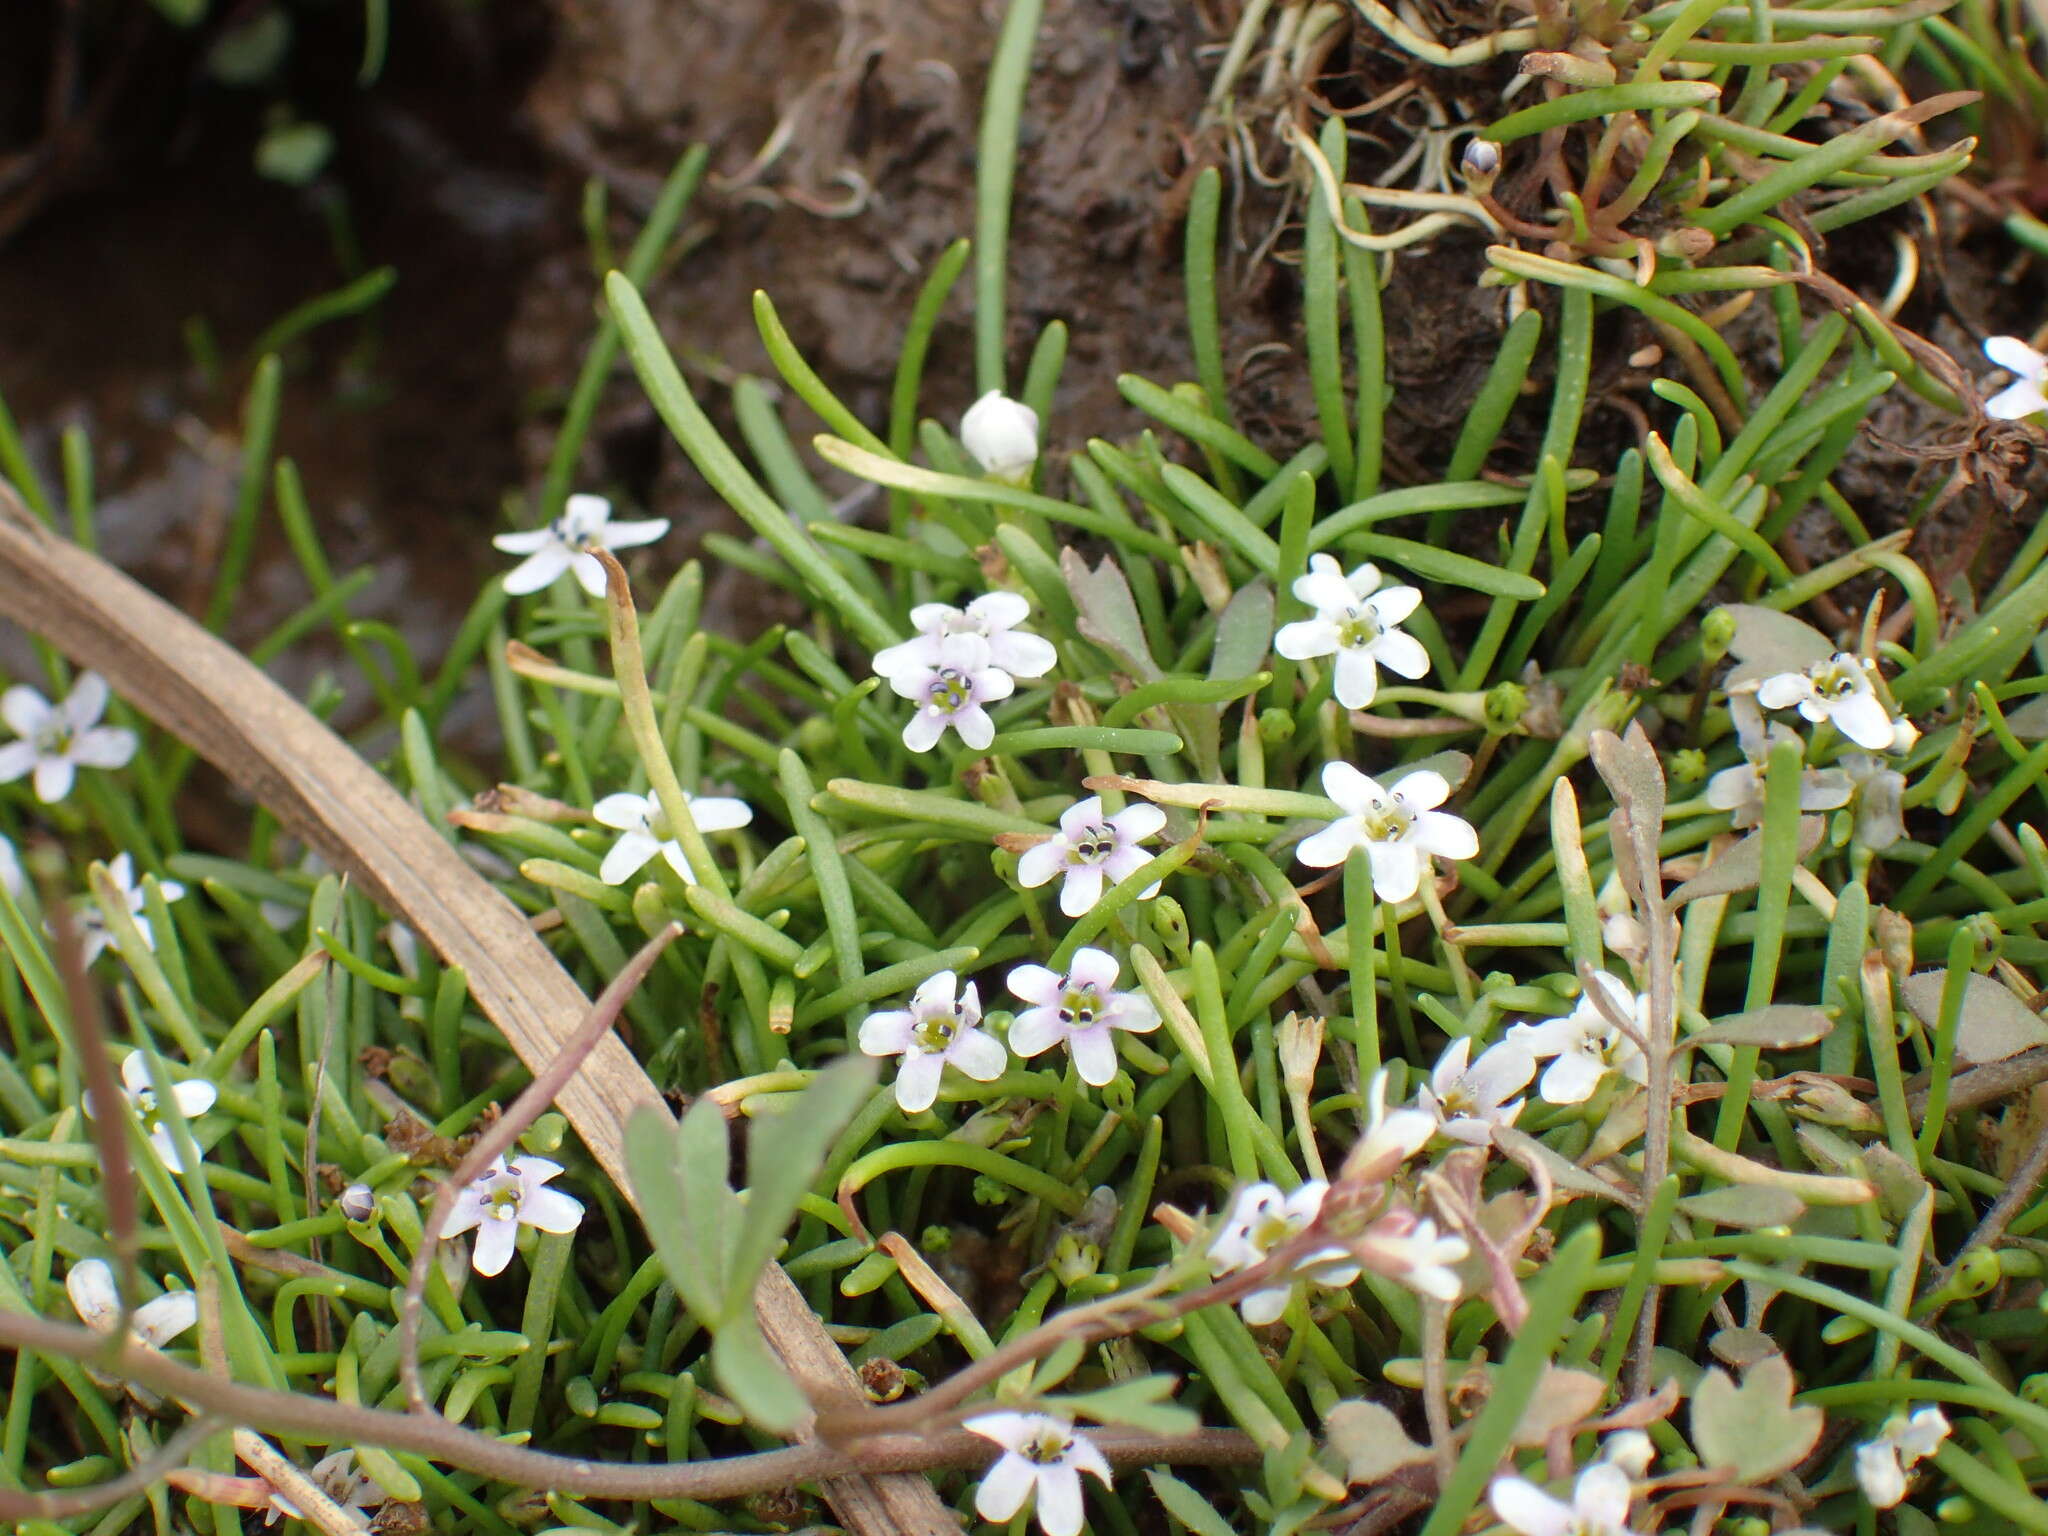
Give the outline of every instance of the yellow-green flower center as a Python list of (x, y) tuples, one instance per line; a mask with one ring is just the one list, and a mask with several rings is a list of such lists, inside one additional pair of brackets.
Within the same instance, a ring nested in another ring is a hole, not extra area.
[(1397, 842), (1409, 831), (1415, 817), (1397, 797), (1374, 798), (1359, 818), (1367, 839), (1376, 842)]
[(521, 1188), (517, 1177), (508, 1173), (491, 1176), (490, 1187), (482, 1200), (483, 1214), (488, 1218), (501, 1221), (516, 1219), (521, 1200)]
[(1369, 645), (1383, 635), (1384, 629), (1375, 611), (1369, 605), (1349, 609), (1345, 618), (1337, 622), (1339, 645), (1344, 648), (1359, 648)]
[(1065, 1456), (1072, 1447), (1072, 1438), (1054, 1426), (1049, 1425), (1039, 1431), (1035, 1438), (1020, 1449), (1019, 1454), (1032, 1463), (1040, 1465), (1055, 1463)]
[(973, 691), (971, 681), (956, 669), (942, 667), (937, 672), (928, 694), (928, 703), (940, 712), (950, 714), (966, 708), (972, 701)]
[(1070, 982), (1063, 992), (1058, 1011), (1062, 1023), (1085, 1029), (1095, 1024), (1102, 1007), (1102, 999), (1098, 989), (1091, 985)]
[(1839, 702), (1855, 694), (1858, 690), (1860, 675), (1853, 667), (1840, 664), (1830, 664), (1812, 675), (1810, 680), (1815, 693), (1829, 702)]
[(960, 1030), (960, 1021), (954, 1013), (932, 1015), (919, 1019), (914, 1027), (913, 1036), (917, 1049), (925, 1053), (940, 1053), (948, 1049)]
[(1104, 861), (1116, 850), (1117, 842), (1114, 831), (1106, 824), (1096, 824), (1086, 828), (1072, 840), (1072, 852), (1075, 862), (1083, 864), (1095, 864)]

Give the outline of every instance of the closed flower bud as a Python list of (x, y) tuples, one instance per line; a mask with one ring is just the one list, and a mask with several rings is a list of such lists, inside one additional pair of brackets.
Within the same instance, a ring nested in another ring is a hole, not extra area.
[(343, 1189), (337, 1201), (339, 1209), (347, 1220), (358, 1223), (369, 1221), (375, 1216), (377, 1208), (374, 1192), (368, 1184), (356, 1181)]
[(1037, 412), (995, 390), (983, 395), (963, 416), (960, 428), (961, 443), (990, 477), (1015, 484), (1025, 482), (1039, 455)]
[(1502, 159), (1501, 147), (1492, 141), (1476, 137), (1467, 142), (1461, 158), (1461, 168), (1465, 178), (1475, 191), (1482, 195), (1491, 188), (1499, 171)]

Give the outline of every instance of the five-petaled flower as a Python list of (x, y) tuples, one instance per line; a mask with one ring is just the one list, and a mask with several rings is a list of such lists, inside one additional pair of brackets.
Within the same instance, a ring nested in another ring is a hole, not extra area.
[(957, 632), (941, 636), (924, 658), (905, 664), (886, 677), (893, 691), (920, 706), (903, 729), (902, 739), (908, 750), (921, 753), (933, 749), (950, 726), (963, 743), (976, 751), (988, 748), (994, 737), (994, 723), (985, 706), (1011, 696), (1016, 685), (1011, 674), (993, 663), (989, 641), (974, 633)]
[(1112, 1473), (1099, 1448), (1068, 1420), (1045, 1412), (997, 1411), (966, 1419), (962, 1427), (1003, 1447), (1003, 1453), (985, 1473), (976, 1493), (976, 1510), (983, 1520), (1000, 1524), (1013, 1518), (1035, 1494), (1037, 1519), (1045, 1536), (1077, 1536), (1085, 1522), (1081, 1474), (1087, 1472), (1109, 1487)]
[(1325, 869), (1342, 865), (1353, 849), (1363, 847), (1369, 859), (1375, 893), (1382, 902), (1399, 903), (1416, 894), (1430, 856), (1467, 860), (1478, 853), (1477, 834), (1464, 819), (1435, 809), (1449, 796), (1450, 788), (1443, 776), (1429, 769), (1409, 773), (1387, 789), (1346, 762), (1333, 761), (1323, 767), (1323, 792), (1345, 813), (1300, 842), (1295, 853), (1300, 863)]
[(1035, 679), (1048, 673), (1057, 664), (1057, 651), (1048, 639), (1017, 628), (1030, 617), (1030, 604), (1021, 594), (998, 590), (972, 600), (964, 610), (942, 603), (927, 603), (911, 609), (910, 620), (917, 633), (912, 639), (876, 652), (872, 660), (873, 672), (887, 680), (902, 672), (918, 677), (939, 665), (940, 646), (946, 637), (958, 634), (976, 635), (988, 643), (989, 664), (1019, 679)]
[(1015, 485), (1026, 484), (1039, 453), (1038, 416), (1032, 408), (994, 389), (981, 396), (963, 415), (960, 427), (961, 443), (991, 478)]
[(1801, 670), (1774, 674), (1763, 679), (1756, 688), (1757, 701), (1769, 710), (1795, 707), (1809, 722), (1831, 721), (1848, 739), (1869, 750), (1886, 750), (1893, 746), (1899, 727), (1875, 693), (1865, 662), (1853, 653), (1838, 652)]
[(1284, 657), (1297, 660), (1335, 655), (1333, 689), (1337, 701), (1346, 708), (1361, 709), (1371, 705), (1377, 690), (1377, 670), (1381, 665), (1411, 680), (1426, 676), (1431, 663), (1423, 645), (1397, 627), (1421, 604), (1422, 592), (1410, 585), (1381, 586), (1381, 573), (1371, 562), (1360, 565), (1346, 577), (1334, 556), (1318, 553), (1311, 558), (1309, 572), (1293, 583), (1293, 596), (1317, 610), (1315, 618), (1286, 624), (1275, 635), (1274, 648)]
[[(156, 936), (146, 912), (146, 891), (136, 876), (131, 856), (124, 851), (107, 863), (107, 873), (130, 913), (145, 944), (153, 950)], [(98, 904), (88, 899), (77, 906), (76, 913), (85, 963), (90, 964), (114, 942)], [(181, 898), (186, 892), (182, 883), (171, 880), (158, 880), (158, 889), (166, 904)]]
[[(66, 1291), (81, 1321), (95, 1332), (111, 1335), (119, 1325), (121, 1307), (119, 1291), (111, 1267), (102, 1259), (88, 1258), (73, 1264), (66, 1278)], [(192, 1291), (169, 1291), (136, 1307), (128, 1316), (128, 1342), (152, 1350), (160, 1350), (193, 1326), (198, 1316), (197, 1298)], [(155, 1394), (131, 1383), (126, 1390), (140, 1402), (152, 1408), (160, 1401)], [(118, 1382), (88, 1367), (88, 1374), (99, 1384), (113, 1388)]]
[(42, 803), (55, 803), (69, 795), (78, 766), (114, 769), (126, 765), (138, 748), (137, 734), (124, 727), (99, 725), (109, 699), (108, 684), (95, 672), (80, 673), (69, 695), (54, 705), (32, 687), (18, 683), (0, 694), (0, 718), (20, 739), (0, 747), (0, 783), (12, 782), (32, 773), (35, 793)]
[(1435, 1118), (1440, 1135), (1474, 1145), (1489, 1145), (1495, 1127), (1512, 1126), (1524, 1105), (1522, 1099), (1509, 1100), (1526, 1086), (1535, 1073), (1535, 1058), (1523, 1044), (1507, 1039), (1484, 1051), (1475, 1063), (1470, 1061), (1471, 1037), (1461, 1037), (1452, 1042), (1439, 1059), (1428, 1083), (1417, 1088), (1417, 1106)]
[[(1584, 1103), (1607, 1073), (1617, 1071), (1633, 1082), (1647, 1082), (1648, 1065), (1640, 1044), (1617, 1025), (1588, 989), (1567, 1015), (1538, 1023), (1511, 1026), (1505, 1037), (1539, 1060), (1554, 1058), (1539, 1082), (1540, 1097), (1552, 1104)], [(1603, 992), (1612, 1012), (1628, 1020), (1642, 1041), (1650, 1038), (1649, 998), (1638, 995), (1610, 972), (1595, 971), (1592, 983)]]
[[(1260, 1181), (1241, 1188), (1208, 1246), (1208, 1263), (1214, 1276), (1239, 1273), (1264, 1262), (1275, 1251), (1307, 1229), (1318, 1217), (1330, 1186), (1325, 1180), (1311, 1179), (1284, 1196), (1276, 1185)], [(1297, 1278), (1306, 1278), (1330, 1287), (1346, 1287), (1360, 1275), (1360, 1266), (1344, 1248), (1333, 1246), (1306, 1254), (1279, 1283), (1253, 1291), (1240, 1300), (1240, 1310), (1247, 1324), (1275, 1323), (1283, 1314)]]
[[(146, 1057), (141, 1050), (131, 1051), (122, 1063), (123, 1092), (145, 1136), (166, 1166), (181, 1173), (186, 1169), (158, 1095)], [(164, 1081), (178, 1114), (190, 1123), (211, 1109), (219, 1096), (214, 1083), (200, 1078), (172, 1079), (166, 1070)], [(88, 1116), (97, 1114), (90, 1091), (83, 1096), (83, 1106)]]
[(954, 971), (937, 971), (917, 988), (907, 1009), (882, 1011), (866, 1016), (858, 1033), (859, 1049), (874, 1057), (901, 1056), (894, 1092), (901, 1109), (912, 1114), (928, 1109), (935, 1100), (944, 1068), (949, 1063), (977, 1081), (993, 1081), (1005, 1070), (1009, 1054), (1001, 1042), (980, 1027), (982, 1014), (976, 985), (971, 982), (961, 989)]
[(1994, 419), (2013, 420), (2048, 411), (2048, 358), (2015, 336), (1994, 336), (1983, 342), (1983, 350), (1992, 362), (2015, 376), (2015, 382), (1985, 402), (1985, 413)]
[(504, 1271), (515, 1249), (518, 1227), (525, 1224), (550, 1233), (573, 1233), (583, 1217), (584, 1205), (572, 1196), (543, 1186), (562, 1171), (561, 1165), (539, 1157), (519, 1157), (509, 1163), (501, 1156), (460, 1192), (442, 1235), (452, 1237), (478, 1227), (471, 1260), (477, 1273), (492, 1277)]
[[(1127, 878), (1148, 862), (1149, 856), (1138, 844), (1158, 833), (1165, 824), (1165, 813), (1153, 804), (1139, 802), (1105, 818), (1099, 795), (1075, 801), (1060, 817), (1059, 831), (1046, 841), (1029, 848), (1018, 858), (1017, 879), (1025, 887), (1038, 887), (1063, 874), (1060, 908), (1070, 918), (1080, 917), (1097, 905), (1106, 887)], [(1148, 899), (1160, 889), (1156, 883), (1138, 893), (1138, 900)]]
[[(1772, 723), (1766, 731), (1757, 699), (1745, 691), (1730, 696), (1729, 711), (1745, 761), (1714, 773), (1705, 784), (1705, 800), (1713, 808), (1730, 812), (1731, 825), (1738, 829), (1755, 828), (1762, 820), (1765, 788), (1764, 773), (1770, 749), (1779, 742), (1796, 739), (1796, 733), (1781, 723)], [(1803, 768), (1800, 781), (1799, 806), (1802, 812), (1837, 809), (1849, 803), (1853, 790), (1849, 775), (1840, 768)]]
[(1874, 1507), (1891, 1508), (1902, 1502), (1907, 1490), (1909, 1469), (1930, 1456), (1950, 1434), (1950, 1423), (1940, 1409), (1929, 1405), (1909, 1415), (1893, 1416), (1876, 1439), (1858, 1445), (1854, 1457), (1855, 1473), (1864, 1494)]
[(497, 550), (528, 557), (503, 578), (504, 590), (511, 595), (525, 595), (545, 589), (566, 571), (572, 571), (586, 592), (601, 599), (606, 594), (606, 573), (591, 551), (601, 549), (613, 551), (652, 543), (669, 531), (668, 519), (613, 522), (609, 501), (600, 496), (580, 494), (568, 496), (561, 515), (542, 528), (499, 534), (492, 541)]
[(1619, 1466), (1601, 1460), (1584, 1469), (1576, 1479), (1570, 1504), (1553, 1497), (1535, 1484), (1515, 1475), (1495, 1478), (1488, 1495), (1496, 1515), (1521, 1536), (1635, 1536), (1627, 1523), (1634, 1492), (1629, 1477)]
[[(620, 885), (634, 875), (659, 851), (674, 872), (687, 884), (699, 880), (656, 797), (622, 792), (605, 796), (596, 803), (591, 814), (598, 823), (622, 832), (605, 857), (598, 873), (606, 885)], [(727, 797), (685, 795), (684, 800), (700, 835), (728, 831), (750, 825), (753, 812), (745, 802)]]
[(1033, 1006), (1019, 1013), (1008, 1034), (1009, 1047), (1022, 1057), (1033, 1057), (1064, 1041), (1082, 1080), (1095, 1087), (1109, 1084), (1118, 1068), (1112, 1031), (1148, 1032), (1157, 1028), (1160, 1018), (1151, 1001), (1141, 993), (1116, 991), (1121, 963), (1107, 951), (1084, 946), (1076, 951), (1065, 976), (1033, 963), (1011, 970), (1007, 986), (1014, 995)]

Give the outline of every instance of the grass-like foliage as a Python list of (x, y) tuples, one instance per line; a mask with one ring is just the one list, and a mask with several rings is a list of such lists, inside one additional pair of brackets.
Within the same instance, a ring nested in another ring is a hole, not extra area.
[[(1913, 281), (1871, 300), (1824, 272), (1820, 237), (1926, 198), (1969, 163), (1971, 140), (1929, 148), (1922, 125), (2048, 96), (1994, 4), (1538, 6), (1493, 32), (1425, 37), (1413, 7), (1355, 6), (1444, 100), (1518, 56), (1525, 84), (1493, 122), (1421, 131), (1416, 185), (1347, 184), (1345, 122), (1304, 93), (1352, 11), (1248, 5), (1210, 106), (1234, 144), (1270, 133), (1292, 156), (1312, 434), (1261, 442), (1232, 417), (1219, 316), (1220, 169), (1194, 180), (1184, 256), (1192, 381), (1119, 380), (1143, 426), (1062, 417), (1063, 324), (1012, 359), (1003, 297), (1010, 181), (1038, 7), (1016, 0), (990, 71), (974, 236), (943, 254), (910, 315), (887, 421), (840, 402), (755, 296), (778, 385), (743, 377), (712, 411), (645, 305), (706, 160), (681, 161), (603, 302), (541, 502), (435, 670), (348, 609), (364, 578), (329, 570), (307, 487), (273, 454), (279, 362), (252, 374), (240, 492), (208, 624), (231, 615), (266, 508), (280, 520), (314, 597), (255, 657), (331, 627), (362, 674), (371, 709), (352, 737), (600, 1003), (506, 1047), (500, 998), (420, 941), (441, 916), (377, 910), (361, 883), (407, 850), (352, 844), (345, 806), (325, 821), (332, 869), (260, 809), (235, 857), (189, 840), (195, 752), (55, 655), (0, 702), (4, 815), (24, 865), (0, 867), (0, 1340), (17, 1352), (0, 1424), (0, 1509), (25, 1532), (236, 1531), (281, 1500), (320, 1531), (776, 1530), (833, 1519), (863, 1534), (962, 1515), (1102, 1532), (1369, 1531), (2048, 1530), (2040, 1300), (2048, 848), (2040, 834), (2048, 525), (1933, 569), (1915, 531), (1932, 507), (1989, 520), (2036, 429), (1987, 415), (1969, 372), (1895, 320)], [(1512, 318), (1458, 433), (1394, 455), (1435, 477), (1395, 483), (1383, 287), (1392, 252), (1475, 224)], [(627, 364), (689, 460), (753, 535), (704, 541), (786, 618), (749, 634), (707, 628), (700, 562), (657, 580), (662, 525), (568, 493), (602, 386)], [(1835, 483), (1867, 414), (1900, 389), (1954, 415), (1936, 482), (1860, 510)], [(1674, 366), (1637, 446), (1607, 459), (1581, 439), (1614, 311), (1639, 315)], [(935, 327), (971, 266), (978, 404), (955, 431), (919, 411)], [(0, 412), (0, 468), (39, 521), (92, 544), (90, 449), (75, 440), (53, 496)], [(443, 745), (451, 705), (488, 688), (503, 762), (475, 763)], [(614, 1028), (639, 1066), (592, 1089), (592, 1045)], [(1726, 332), (1756, 302), (1772, 338), (1738, 355)], [(1841, 554), (1813, 564), (1787, 533), (1819, 523)], [(1909, 67), (1943, 89), (1914, 104), (1894, 79)]]

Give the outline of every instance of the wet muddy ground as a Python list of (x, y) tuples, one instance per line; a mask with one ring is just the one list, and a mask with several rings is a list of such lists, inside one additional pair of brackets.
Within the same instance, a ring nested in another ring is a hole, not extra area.
[[(266, 87), (231, 88), (208, 72), (208, 49), (272, 9), (264, 0), (219, 5), (196, 32), (41, 0), (0, 71), (0, 390), (53, 481), (59, 433), (74, 424), (91, 434), (106, 550), (169, 594), (200, 592), (234, 478), (236, 419), (253, 341), (290, 307), (381, 264), (397, 269), (397, 286), (368, 314), (328, 324), (292, 346), (280, 448), (297, 460), (337, 569), (369, 564), (378, 574), (357, 612), (394, 622), (430, 658), (490, 570), (507, 499), (531, 498), (591, 328), (598, 277), (578, 211), (589, 178), (609, 187), (611, 243), (623, 250), (664, 171), (693, 142), (711, 146), (713, 168), (684, 228), (685, 251), (649, 293), (669, 341), (713, 404), (735, 376), (769, 372), (749, 308), (755, 288), (771, 293), (796, 342), (859, 414), (881, 421), (901, 327), (932, 259), (971, 225), (976, 117), (1002, 5), (993, 0), (785, 0), (741, 6), (658, 0), (425, 0), (398, 8), (382, 79), (358, 86), (359, 7), (288, 7), (299, 25), (282, 72)], [(1048, 0), (1024, 119), (1011, 252), (1011, 352), (1016, 367), (1047, 320), (1067, 319), (1072, 343), (1049, 439), (1055, 451), (1137, 428), (1114, 383), (1127, 370), (1169, 383), (1190, 375), (1181, 301), (1180, 216), (1194, 171), (1223, 152), (1197, 125), (1218, 46), (1236, 16), (1230, 0)], [(1456, 233), (1399, 260), (1385, 299), (1395, 399), (1387, 462), (1397, 482), (1433, 473), (1494, 351), (1502, 294), (1478, 287), (1480, 240)], [(1242, 176), (1229, 206), (1224, 340), (1238, 418), (1276, 452), (1296, 449), (1314, 420), (1298, 355), (1298, 292), (1287, 258), (1299, 239), (1279, 192)], [(578, 481), (679, 523), (664, 555), (679, 560), (709, 528), (733, 528), (623, 371), (606, 393)], [(1962, 354), (2040, 299), (1967, 246), (1935, 252), (1907, 318)], [(1650, 376), (1625, 361), (1649, 338), (1605, 320), (1582, 454), (1607, 460), (1638, 438)], [(259, 178), (251, 158), (265, 121), (283, 112), (326, 123), (337, 140), (328, 170), (303, 188)], [(924, 409), (950, 417), (971, 397), (965, 280), (934, 343)], [(1404, 65), (1357, 41), (1333, 53), (1323, 87), (1343, 107), (1399, 85)], [(273, 539), (236, 630), (251, 640), (306, 598), (298, 573)], [(1421, 119), (1397, 110), (1368, 117), (1354, 140), (1352, 173), (1369, 178), (1401, 156)], [(1836, 252), (1851, 280), (1882, 291), (1892, 236), (1876, 227)], [(1455, 120), (1476, 82), (1431, 82)], [(1540, 393), (1509, 445), (1540, 431)], [(323, 659), (314, 651), (286, 680), (303, 685)], [(1769, 327), (1758, 326), (1755, 365), (1766, 376)], [(800, 441), (816, 427), (797, 406), (788, 421)], [(1898, 467), (1875, 467), (1870, 484), (1896, 487)]]

